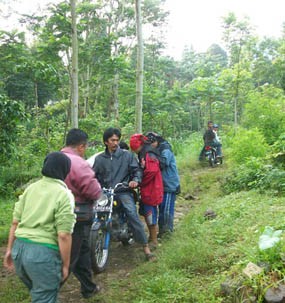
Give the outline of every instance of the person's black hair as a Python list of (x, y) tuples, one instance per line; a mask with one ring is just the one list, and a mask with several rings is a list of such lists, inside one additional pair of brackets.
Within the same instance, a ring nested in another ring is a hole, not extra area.
[(106, 129), (103, 134), (103, 141), (104, 143), (108, 141), (108, 139), (112, 137), (114, 135), (116, 135), (120, 140), (121, 136), (121, 131), (117, 128), (109, 127), (111, 128)]
[(209, 120), (207, 124), (210, 125), (208, 124), (213, 124), (213, 121)]
[(129, 150), (129, 147), (127, 143), (123, 141), (120, 141), (119, 143), (119, 147), (122, 149)]
[(67, 175), (70, 171), (71, 163), (71, 161), (68, 156), (61, 152), (53, 152), (49, 154), (48, 154), (45, 159), (43, 164), (42, 171), (42, 175), (52, 178), (57, 179), (64, 181)]
[(152, 143), (156, 141), (159, 143), (163, 142), (164, 141), (166, 140), (161, 136), (158, 134), (154, 132), (147, 132), (145, 136), (147, 137), (149, 142)]
[(72, 128), (68, 133), (66, 139), (66, 146), (77, 146), (81, 144), (87, 144), (88, 138), (88, 137), (87, 133), (82, 130), (81, 130), (77, 128)]

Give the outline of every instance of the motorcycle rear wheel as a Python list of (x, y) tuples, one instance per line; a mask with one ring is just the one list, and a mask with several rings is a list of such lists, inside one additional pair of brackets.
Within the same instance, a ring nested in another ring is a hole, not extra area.
[(209, 163), (211, 167), (215, 167), (216, 166), (215, 157), (212, 155), (210, 155), (209, 158)]
[(107, 235), (108, 231), (104, 229), (97, 229), (95, 230), (91, 230), (90, 233), (90, 239), (91, 259), (91, 263), (94, 273), (100, 273), (104, 271), (106, 267), (108, 262), (109, 250), (109, 244), (107, 248), (104, 248)]

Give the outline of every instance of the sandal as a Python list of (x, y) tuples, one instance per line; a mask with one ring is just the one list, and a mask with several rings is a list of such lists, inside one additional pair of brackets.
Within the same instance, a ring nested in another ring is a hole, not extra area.
[(149, 246), (151, 250), (156, 250), (158, 248), (159, 244), (157, 243), (149, 242)]
[(149, 254), (145, 254), (146, 261), (156, 261), (157, 259), (157, 257), (152, 253), (147, 253)]

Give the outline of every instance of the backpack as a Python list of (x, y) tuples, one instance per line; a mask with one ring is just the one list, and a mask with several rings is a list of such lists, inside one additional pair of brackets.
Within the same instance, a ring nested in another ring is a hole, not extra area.
[(158, 205), (162, 202), (163, 198), (163, 182), (161, 173), (160, 168), (159, 160), (157, 158), (149, 156), (149, 153), (146, 153), (145, 158), (145, 167), (142, 180), (140, 187), (141, 197), (142, 202), (147, 205), (154, 206)]

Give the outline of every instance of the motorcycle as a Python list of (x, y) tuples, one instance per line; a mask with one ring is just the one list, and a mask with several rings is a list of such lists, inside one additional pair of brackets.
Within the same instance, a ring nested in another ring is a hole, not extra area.
[(223, 163), (223, 161), (222, 157), (217, 157), (217, 148), (212, 146), (205, 146), (205, 156), (209, 163), (211, 167), (214, 167)]
[(122, 189), (128, 188), (128, 184), (124, 183), (119, 183), (113, 188), (103, 188), (103, 194), (96, 202), (93, 209), (94, 213), (93, 221), (90, 232), (91, 265), (94, 273), (100, 273), (104, 271), (108, 263), (110, 244), (111, 240), (122, 242), (123, 245), (129, 245), (132, 241), (132, 234), (129, 228), (126, 215), (123, 209), (121, 201), (115, 199), (115, 193)]

